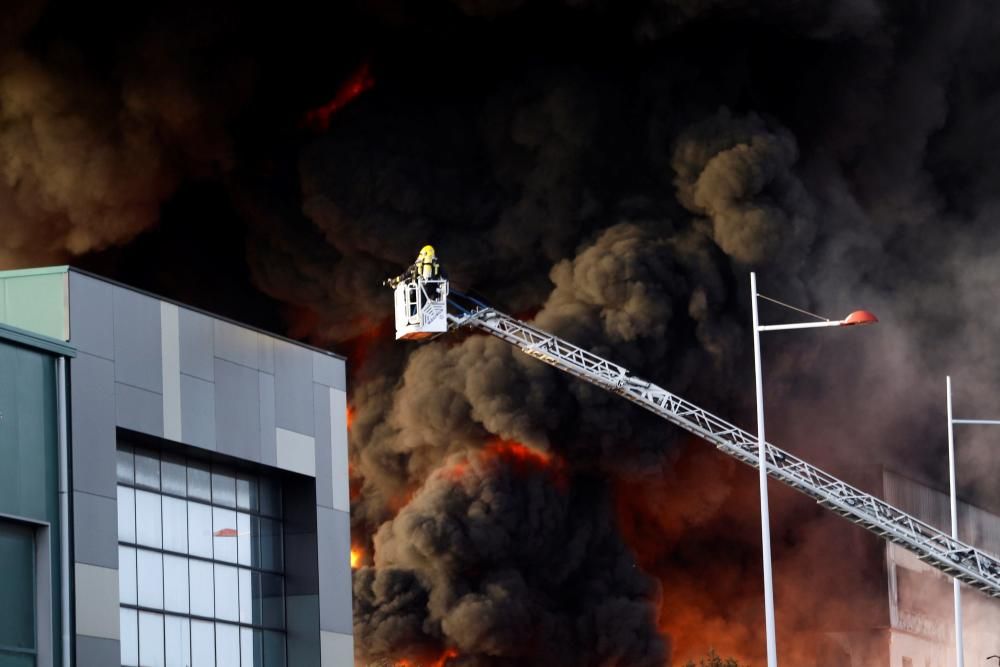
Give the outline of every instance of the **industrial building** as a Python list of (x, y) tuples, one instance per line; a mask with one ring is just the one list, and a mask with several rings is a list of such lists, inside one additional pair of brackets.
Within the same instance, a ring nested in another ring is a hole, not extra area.
[(0, 468), (0, 664), (21, 667), (179, 666), (183, 667), (296, 666), (341, 667), (353, 664), (345, 366), (343, 358), (68, 267), (0, 272)]

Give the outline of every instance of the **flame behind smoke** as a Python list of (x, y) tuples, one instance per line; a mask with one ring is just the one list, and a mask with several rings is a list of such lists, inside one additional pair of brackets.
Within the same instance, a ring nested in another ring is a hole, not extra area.
[(331, 117), (366, 91), (374, 87), (375, 81), (369, 64), (365, 62), (345, 81), (331, 100), (323, 105), (307, 112), (304, 119), (304, 125), (318, 131), (324, 131), (328, 129)]

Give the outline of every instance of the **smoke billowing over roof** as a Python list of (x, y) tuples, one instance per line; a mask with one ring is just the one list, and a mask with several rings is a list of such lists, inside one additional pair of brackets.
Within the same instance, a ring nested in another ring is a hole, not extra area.
[[(366, 555), (355, 575), (355, 629), (361, 657), (459, 665), (652, 666), (690, 658), (712, 645), (745, 659), (759, 659), (759, 587), (752, 475), (627, 404), (479, 336), (444, 338), (422, 346), (392, 345), (386, 326), (391, 300), (378, 284), (432, 242), (454, 283), (746, 425), (751, 423), (747, 271), (760, 271), (762, 291), (836, 318), (862, 305), (881, 316), (878, 328), (766, 340), (764, 364), (773, 440), (819, 464), (841, 469), (878, 462), (931, 478), (940, 471), (944, 373), (959, 377), (957, 403), (986, 411), (1000, 381), (993, 340), (1000, 326), (997, 304), (1000, 118), (999, 8), (969, 1), (933, 4), (896, 1), (591, 0), (361, 0), (322, 10), (304, 2), (257, 9), (219, 0), (199, 8), (138, 7), (108, 19), (68, 3), (15, 2), (0, 32), (0, 264), (6, 267), (70, 261), (245, 319), (256, 319), (350, 354), (354, 536)], [(809, 504), (779, 492), (774, 503), (780, 636), (813, 627), (815, 602), (838, 594), (851, 605), (827, 607), (836, 625), (876, 603), (865, 596), (869, 573), (827, 558), (838, 591), (804, 585), (840, 538)], [(984, 504), (998, 503), (989, 448), (972, 433), (960, 456), (967, 491)], [(525, 457), (495, 443), (517, 443)]]

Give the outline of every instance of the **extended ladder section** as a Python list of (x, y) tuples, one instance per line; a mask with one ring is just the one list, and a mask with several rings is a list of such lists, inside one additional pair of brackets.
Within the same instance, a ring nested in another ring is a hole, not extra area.
[[(715, 445), (722, 451), (750, 466), (758, 467), (757, 437), (654, 384), (631, 375), (627, 369), (557, 337), (535, 328), (474, 300), (452, 293), (472, 305), (466, 308), (454, 298), (450, 299), (449, 325), (451, 329), (462, 327), (476, 328), (519, 348), (525, 353), (554, 367), (621, 396)], [(769, 443), (765, 445), (767, 474), (813, 498), (820, 504), (877, 534), (910, 550), (923, 561), (990, 596), (1000, 597), (1000, 560), (982, 551), (954, 539), (947, 534), (869, 494), (863, 492)]]

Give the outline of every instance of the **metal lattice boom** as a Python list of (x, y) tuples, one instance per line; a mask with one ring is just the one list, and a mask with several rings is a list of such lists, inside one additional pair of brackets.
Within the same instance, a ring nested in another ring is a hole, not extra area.
[[(631, 375), (627, 369), (579, 347), (479, 303), (470, 310), (450, 299), (453, 313), (449, 313), (450, 328), (467, 327), (476, 328), (519, 348), (525, 353), (554, 367), (621, 396), (715, 445), (722, 451), (750, 466), (757, 468), (757, 437), (652, 383)], [(954, 539), (944, 532), (848, 484), (767, 442), (766, 446), (767, 474), (813, 498), (819, 503), (872, 532), (913, 552), (923, 561), (990, 596), (1000, 597), (1000, 560), (978, 549)]]

